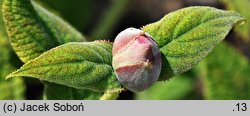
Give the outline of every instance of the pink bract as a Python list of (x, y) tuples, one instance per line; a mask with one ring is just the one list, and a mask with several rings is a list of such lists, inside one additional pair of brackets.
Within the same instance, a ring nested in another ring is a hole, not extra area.
[(144, 90), (151, 86), (153, 83), (157, 81), (160, 74), (162, 63), (162, 61), (160, 51), (158, 46), (153, 39), (149, 34), (141, 30), (133, 28), (129, 28), (119, 33), (115, 39), (113, 46), (112, 55), (113, 53), (113, 59), (112, 64), (117, 78), (124, 87), (131, 91), (135, 92), (139, 92)]

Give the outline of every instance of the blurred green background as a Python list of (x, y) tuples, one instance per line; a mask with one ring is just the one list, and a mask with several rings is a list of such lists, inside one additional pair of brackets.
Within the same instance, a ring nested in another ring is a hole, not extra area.
[[(104, 39), (112, 41), (118, 33), (126, 28), (131, 27), (139, 28), (144, 25), (154, 22), (158, 20), (168, 13), (175, 10), (190, 6), (212, 6), (220, 9), (235, 10), (248, 20), (244, 25), (236, 27), (227, 37), (222, 44), (218, 45), (216, 49), (204, 60), (191, 70), (183, 74), (177, 76), (167, 81), (157, 83), (147, 90), (137, 94), (127, 91), (121, 93), (119, 99), (125, 99), (172, 100), (183, 99), (181, 100), (192, 99), (250, 99), (250, 65), (249, 61), (250, 57), (250, 12), (248, 12), (248, 8), (250, 5), (250, 0), (145, 0), (64, 0), (36, 0), (45, 7), (71, 24), (91, 41), (99, 39)], [(18, 59), (11, 47), (5, 31), (2, 19), (2, 14), (0, 13), (0, 81), (0, 99), (42, 99), (43, 86), (39, 80), (27, 78), (17, 78), (6, 81), (4, 77), (24, 64)], [(0, 0), (1, 4), (3, 0)]]

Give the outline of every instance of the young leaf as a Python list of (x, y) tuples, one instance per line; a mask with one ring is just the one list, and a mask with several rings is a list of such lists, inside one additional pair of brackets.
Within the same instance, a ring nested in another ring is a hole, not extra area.
[[(55, 46), (66, 43), (72, 41), (85, 41), (84, 37), (77, 31), (72, 27), (64, 21), (55, 15), (51, 13), (32, 0), (18, 0), (5, 0), (3, 11), (4, 11), (5, 20), (8, 31), (12, 45), (14, 49), (22, 61), (26, 62), (35, 58), (44, 52), (50, 49)], [(49, 86), (45, 85), (47, 91), (51, 86), (54, 90), (58, 90), (62, 89), (60, 88), (52, 87), (52, 84)], [(64, 93), (73, 93), (68, 91), (64, 91)], [(63, 88), (67, 88), (66, 86)], [(56, 95), (60, 96), (59, 94)], [(67, 89), (70, 90), (70, 88)]]
[(37, 15), (32, 6), (29, 0), (4, 0), (2, 9), (5, 23), (10, 40), (13, 47), (20, 58), (21, 60), (25, 62), (34, 58), (38, 56), (45, 51), (57, 45), (57, 44), (56, 40), (47, 33), (43, 23)]
[(44, 83), (43, 81), (45, 87), (44, 88), (44, 99), (53, 100), (84, 100), (82, 99), (86, 100), (90, 99), (91, 100), (98, 100), (102, 95), (102, 93), (98, 92), (94, 92), (90, 90), (84, 89), (77, 89), (62, 85), (56, 84), (57, 83), (52, 83), (44, 81)]
[[(25, 62), (35, 58), (44, 52), (52, 48), (65, 42), (80, 40), (82, 38), (79, 33), (62, 20), (41, 7), (34, 2), (31, 3), (30, 0), (4, 0), (2, 10), (5, 23), (10, 40), (13, 47), (15, 51), (22, 61)], [(32, 4), (35, 6), (33, 8)]]
[(222, 41), (235, 24), (239, 22), (244, 20), (239, 14), (235, 12), (219, 10), (211, 7), (201, 7), (197, 6), (195, 7), (190, 7), (186, 8), (170, 13), (164, 17), (160, 21), (144, 26), (143, 30), (149, 33), (155, 40), (159, 46), (162, 53), (163, 61), (163, 65), (161, 73), (159, 80), (165, 80), (177, 74), (183, 73), (191, 68), (207, 56), (218, 43)]
[(105, 90), (121, 88), (119, 82), (116, 80), (115, 75), (111, 66), (112, 56), (111, 52), (112, 46), (110, 43), (102, 41), (94, 41), (96, 42), (82, 43), (70, 43), (57, 47), (46, 52), (40, 56), (28, 62), (18, 70), (10, 74), (7, 78), (16, 77), (32, 77), (47, 81), (72, 87), (80, 89), (91, 89), (97, 91), (104, 92)]
[(226, 4), (227, 9), (232, 10), (239, 12), (242, 16), (246, 18), (246, 24), (245, 24), (241, 26), (237, 26), (235, 29), (235, 30), (240, 37), (242, 37), (245, 42), (250, 42), (250, 21), (249, 23), (250, 17), (250, 12), (246, 12), (249, 10), (248, 6), (250, 6), (250, 1), (248, 0), (219, 0)]
[(204, 95), (206, 99), (214, 99), (218, 100), (227, 99), (232, 100), (245, 99), (249, 99), (250, 97), (250, 65), (246, 57), (245, 57), (228, 44), (224, 43), (222, 43), (203, 61), (195, 68), (204, 85), (203, 84), (203, 89)]

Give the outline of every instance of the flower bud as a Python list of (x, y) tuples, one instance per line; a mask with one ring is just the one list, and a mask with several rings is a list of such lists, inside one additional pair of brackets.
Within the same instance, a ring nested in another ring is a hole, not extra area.
[(124, 87), (131, 91), (135, 92), (139, 92), (144, 90), (151, 86), (153, 83), (157, 81), (161, 70), (162, 62), (161, 56), (158, 45), (155, 42), (149, 34), (141, 30), (133, 28), (129, 28), (119, 33), (115, 39), (113, 46), (112, 55), (113, 53), (113, 59), (112, 64), (115, 71), (116, 75), (117, 78)]

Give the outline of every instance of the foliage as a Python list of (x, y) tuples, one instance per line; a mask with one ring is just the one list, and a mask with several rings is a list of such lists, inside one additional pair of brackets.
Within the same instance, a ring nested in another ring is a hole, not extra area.
[[(11, 1), (5, 0), (3, 6), (3, 10), (5, 18), (10, 18), (14, 20), (5, 19), (7, 29), (10, 28), (8, 35), (9, 35), (12, 45), (12, 46), (21, 60), (24, 62), (26, 62), (37, 57), (42, 53), (50, 49), (55, 46), (68, 42), (73, 41), (85, 41), (85, 38), (76, 30), (60, 18), (53, 14), (48, 11), (34, 2), (34, 1), (30, 2), (29, 0), (15, 0)], [(55, 88), (52, 84), (48, 85), (45, 85), (45, 96), (50, 99), (61, 99), (56, 97), (66, 93), (70, 95), (77, 90), (71, 88), (67, 88), (67, 86), (63, 87), (59, 87), (55, 85)], [(49, 96), (53, 93), (50, 92), (55, 92), (52, 94), (57, 94), (57, 96)], [(64, 89), (64, 93), (60, 93), (59, 91), (63, 91)], [(67, 98), (65, 95), (65, 99)]]
[(105, 90), (112, 89), (119, 89), (120, 85), (118, 81), (116, 80), (115, 75), (111, 66), (112, 55), (111, 54), (111, 49), (112, 47), (110, 43), (106, 42), (102, 42), (96, 41), (97, 42), (75, 43), (68, 43), (52, 49), (50, 51), (46, 52), (33, 60), (32, 60), (24, 65), (18, 70), (10, 74), (7, 78), (14, 77), (32, 77), (47, 81), (64, 85), (72, 87), (79, 89), (90, 89), (96, 91), (104, 92)]
[[(18, 78), (11, 80), (6, 81), (5, 78), (8, 74), (16, 69), (15, 67), (10, 60), (11, 54), (13, 54), (13, 52), (11, 49), (11, 47), (8, 41), (7, 34), (6, 34), (2, 18), (2, 13), (0, 10), (0, 28), (1, 26), (0, 35), (0, 93), (1, 91), (0, 98), (1, 100), (6, 99), (10, 100), (13, 99), (24, 99), (24, 95), (25, 87), (22, 79)], [(2, 2), (2, 0), (0, 0), (0, 5)], [(0, 7), (1, 9), (1, 5)]]
[(190, 69), (200, 61), (205, 58), (218, 43), (223, 40), (228, 33), (232, 28), (233, 25), (238, 22), (243, 20), (239, 13), (220, 10), (214, 8), (208, 7), (188, 7), (190, 8), (185, 8), (171, 13), (167, 15), (157, 22), (143, 27), (143, 30), (147, 32), (154, 37), (156, 41), (159, 46), (161, 51), (165, 58), (165, 62), (163, 62), (163, 69), (162, 73), (160, 77), (162, 81), (169, 78), (174, 75), (182, 73)]
[[(222, 99), (220, 100), (227, 99), (249, 99), (250, 97), (249, 91), (250, 85), (250, 76), (249, 78), (250, 72), (250, 64), (246, 57), (245, 57), (237, 51), (230, 45), (226, 43), (222, 43), (203, 61), (196, 67), (197, 72), (203, 83), (204, 95), (206, 99)], [(232, 68), (236, 68), (233, 71)]]
[(31, 3), (29, 0), (5, 0), (3, 4), (3, 14), (8, 34), (10, 38), (12, 46), (22, 61), (26, 62), (37, 57), (42, 53), (58, 45), (72, 41), (81, 41), (82, 37), (80, 33), (75, 30), (69, 25), (58, 17), (50, 13), (34, 2)]
[[(30, 0), (4, 0), (2, 11), (6, 29), (12, 46), (17, 55), (25, 64), (19, 69), (8, 75), (7, 78), (19, 79), (22, 77), (29, 77), (36, 78), (42, 81), (44, 85), (44, 99), (116, 99), (124, 89), (115, 77), (111, 62), (112, 60), (112, 42), (103, 41), (85, 42), (88, 40), (65, 21), (40, 5), (34, 1)], [(159, 81), (166, 80), (176, 75), (186, 72), (207, 56), (213, 49), (213, 48), (223, 40), (235, 24), (245, 21), (237, 12), (221, 10), (210, 7), (195, 6), (181, 9), (166, 15), (159, 21), (146, 25), (142, 29), (153, 37), (160, 48), (163, 58), (163, 65)], [(148, 99), (173, 99), (184, 96), (193, 88), (192, 82), (185, 76), (174, 78), (165, 85), (160, 85), (160, 81), (148, 90), (141, 94), (139, 98)], [(223, 66), (223, 61), (219, 62), (215, 62), (212, 58), (208, 58), (208, 63), (202, 65), (201, 69), (205, 69), (198, 72), (204, 79), (206, 95), (208, 99), (221, 99), (216, 96), (220, 91), (213, 93), (213, 87), (211, 83), (216, 83), (217, 78), (223, 77), (223, 73), (218, 77), (213, 75), (214, 72), (209, 73), (205, 68), (212, 68), (216, 69), (217, 64), (227, 71), (229, 70)], [(245, 91), (248, 83), (243, 76), (239, 79), (239, 84), (235, 84), (234, 91)], [(178, 91), (170, 96), (159, 97), (160, 93), (171, 92), (168, 88), (180, 87)], [(0, 59), (0, 63), (5, 62), (10, 59), (5, 55), (9, 52), (1, 49), (0, 54), (7, 57)], [(234, 77), (225, 82), (225, 88), (230, 88), (234, 79)], [(242, 64), (247, 62), (240, 59), (229, 65), (232, 66), (237, 63)], [(148, 98), (144, 98), (145, 94), (155, 92), (155, 96)], [(155, 91), (159, 88), (165, 88), (169, 91)], [(243, 94), (236, 98), (248, 98)], [(243, 71), (245, 72), (246, 65), (241, 65)], [(12, 69), (5, 68), (8, 74)], [(230, 49), (225, 53), (228, 54), (234, 49)], [(0, 82), (1, 86), (6, 86), (2, 83), (2, 79)], [(223, 95), (231, 95), (224, 92)], [(190, 85), (190, 89), (185, 87)], [(233, 57), (238, 55), (231, 54)], [(101, 28), (99, 30), (107, 30)], [(234, 99), (229, 96), (228, 98)]]

